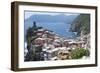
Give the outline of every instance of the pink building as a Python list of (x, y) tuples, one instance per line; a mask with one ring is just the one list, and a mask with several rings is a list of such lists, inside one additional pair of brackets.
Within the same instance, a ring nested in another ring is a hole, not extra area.
[(45, 42), (46, 41), (42, 38), (38, 38), (33, 41), (35, 45), (43, 46)]

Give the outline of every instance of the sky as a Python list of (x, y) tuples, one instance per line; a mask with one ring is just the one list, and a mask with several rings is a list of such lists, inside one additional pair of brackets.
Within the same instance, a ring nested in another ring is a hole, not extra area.
[[(35, 11), (25, 11), (25, 19), (27, 19), (31, 17), (33, 15), (52, 15), (52, 16), (61, 14), (62, 13), (60, 12), (46, 12), (40, 11), (42, 12), (37, 11), (39, 12)], [(76, 13), (71, 13), (65, 12), (67, 13), (63, 12), (62, 14), (67, 15), (65, 16), (75, 15), (79, 15)]]

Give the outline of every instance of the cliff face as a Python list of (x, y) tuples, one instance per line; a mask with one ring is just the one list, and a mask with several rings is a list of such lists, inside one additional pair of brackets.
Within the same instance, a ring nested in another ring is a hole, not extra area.
[(75, 32), (77, 32), (77, 36), (80, 36), (81, 34), (85, 35), (90, 33), (90, 14), (80, 14), (72, 23), (70, 29), (70, 31)]

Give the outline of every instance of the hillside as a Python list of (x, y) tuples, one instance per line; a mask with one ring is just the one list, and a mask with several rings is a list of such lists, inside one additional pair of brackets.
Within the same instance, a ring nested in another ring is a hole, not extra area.
[[(37, 26), (41, 26), (46, 29), (51, 30), (52, 30), (56, 33), (62, 36), (63, 37), (67, 36), (68, 37), (74, 37), (75, 36), (74, 33), (69, 31), (70, 25), (73, 21), (78, 15), (79, 14), (73, 15), (75, 14), (69, 15), (62, 14), (56, 15), (42, 15), (34, 14), (27, 19), (25, 19), (25, 24), (24, 22), (25, 28), (24, 30), (26, 31), (24, 32), (26, 36), (26, 32), (29, 27), (32, 27), (34, 21), (35, 21)], [(56, 27), (58, 28), (55, 28)]]
[(89, 33), (90, 33), (90, 15), (88, 14), (80, 14), (72, 23), (70, 29), (70, 31), (75, 32), (77, 32), (77, 36), (80, 36), (81, 34), (85, 35)]

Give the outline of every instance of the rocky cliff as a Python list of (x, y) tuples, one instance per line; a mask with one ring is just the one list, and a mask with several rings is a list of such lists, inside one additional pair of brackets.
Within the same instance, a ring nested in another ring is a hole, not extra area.
[(85, 35), (90, 33), (90, 14), (80, 14), (72, 23), (70, 29), (70, 31), (75, 32), (77, 32), (77, 36), (80, 36), (81, 34)]

